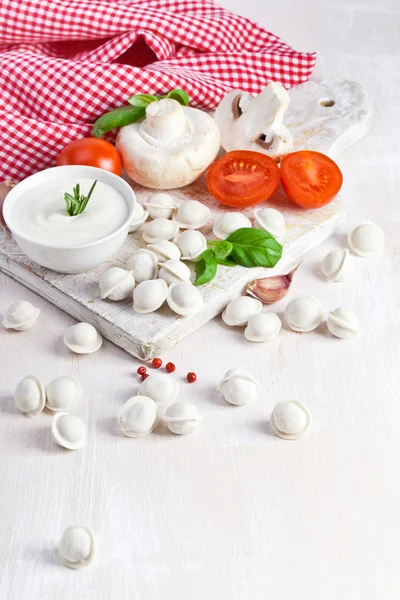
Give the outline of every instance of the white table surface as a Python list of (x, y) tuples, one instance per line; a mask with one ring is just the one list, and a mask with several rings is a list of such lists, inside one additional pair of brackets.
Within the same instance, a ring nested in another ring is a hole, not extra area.
[[(61, 337), (74, 320), (5, 276), (0, 274), (0, 313), (15, 300), (27, 299), (43, 309), (39, 324), (27, 333), (0, 332), (0, 600), (8, 600), (302, 600), (399, 600), (400, 528), (398, 514), (400, 499), (400, 350), (399, 287), (400, 265), (400, 218), (398, 192), (400, 185), (400, 96), (399, 59), (400, 11), (395, 0), (310, 1), (225, 0), (223, 4), (260, 22), (299, 49), (319, 51), (318, 75), (353, 78), (364, 84), (375, 100), (375, 117), (369, 136), (340, 157), (349, 214), (348, 225), (306, 258), (296, 278), (292, 295), (305, 292), (319, 296), (327, 312), (342, 303), (360, 313), (362, 334), (354, 340), (342, 341), (329, 337), (324, 326), (303, 336), (284, 329), (278, 341), (263, 345), (245, 343), (241, 330), (227, 329), (218, 318), (161, 358), (176, 362), (182, 399), (193, 401), (205, 418), (194, 435), (182, 438), (159, 432), (138, 441), (120, 437), (115, 418), (124, 401), (136, 392), (138, 361), (106, 341), (100, 353), (80, 358), (67, 352)], [(30, 372), (47, 381), (66, 373), (78, 377), (85, 391), (78, 410), (90, 429), (87, 448), (75, 453), (64, 451), (52, 443), (50, 432), (51, 415), (46, 412), (31, 421), (16, 412), (11, 394), (17, 382)], [(344, 283), (328, 284), (320, 278), (319, 260), (330, 249), (344, 246), (347, 227), (366, 218), (381, 224), (387, 237), (385, 252), (377, 259), (356, 259), (353, 277)], [(91, 524), (97, 535), (98, 555), (94, 565), (82, 573), (61, 566), (54, 550), (63, 529), (73, 523)], [(275, 402), (296, 397), (310, 407), (314, 420), (313, 432), (303, 441), (289, 442), (274, 437), (267, 420)], [(262, 384), (262, 397), (256, 404), (238, 408), (224, 404), (213, 391), (226, 370), (233, 367), (248, 368)], [(189, 370), (197, 371), (198, 382), (191, 386), (182, 379)], [(281, 314), (284, 301), (274, 309)]]

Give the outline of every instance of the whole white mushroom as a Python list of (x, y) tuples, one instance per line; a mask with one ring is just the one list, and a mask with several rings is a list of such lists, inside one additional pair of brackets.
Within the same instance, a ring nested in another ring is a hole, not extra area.
[(205, 112), (194, 108), (183, 106), (174, 99), (163, 99), (147, 105), (145, 121), (137, 122), (121, 128), (117, 137), (116, 146), (121, 155), (124, 168), (131, 179), (144, 186), (154, 189), (170, 189), (183, 187), (195, 181), (215, 159), (220, 147), (220, 133), (216, 122)]

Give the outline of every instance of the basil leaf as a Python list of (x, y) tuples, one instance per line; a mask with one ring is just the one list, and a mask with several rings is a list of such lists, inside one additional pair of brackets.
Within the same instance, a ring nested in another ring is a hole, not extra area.
[(125, 126), (137, 121), (145, 117), (145, 109), (132, 106), (123, 106), (106, 113), (96, 120), (93, 126), (92, 135), (95, 137), (99, 137), (115, 128)]
[(202, 285), (210, 281), (215, 277), (217, 270), (217, 261), (213, 252), (210, 248), (201, 254), (201, 260), (196, 263), (196, 280), (194, 284), (195, 286)]
[(135, 107), (140, 108), (145, 108), (151, 103), (158, 100), (156, 96), (148, 94), (137, 94), (128, 98), (128, 100), (129, 104)]
[(177, 101), (181, 104), (185, 106), (189, 106), (189, 97), (187, 93), (184, 90), (180, 89), (174, 89), (168, 93), (166, 97), (169, 98), (173, 99)]
[(236, 263), (228, 258), (223, 258), (225, 259), (219, 258), (217, 258), (217, 264), (230, 267), (236, 267), (237, 265)]
[(231, 253), (233, 248), (233, 246), (230, 242), (226, 241), (222, 241), (216, 243), (213, 248), (214, 253), (217, 260), (220, 259), (224, 259), (228, 257)]
[(230, 235), (227, 240), (234, 246), (229, 256), (231, 260), (240, 265), (250, 268), (259, 266), (271, 268), (275, 266), (282, 256), (282, 246), (266, 231), (249, 228), (241, 228)]

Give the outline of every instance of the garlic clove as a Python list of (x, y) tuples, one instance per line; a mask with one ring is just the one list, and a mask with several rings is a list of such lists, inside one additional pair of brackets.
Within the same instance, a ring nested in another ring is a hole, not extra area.
[(95, 328), (89, 323), (82, 322), (70, 327), (67, 331), (64, 337), (64, 343), (70, 350), (78, 354), (87, 354), (96, 352), (101, 347), (103, 342), (102, 338)]
[(328, 282), (343, 281), (348, 274), (351, 268), (351, 263), (349, 251), (348, 249), (337, 249), (328, 253), (323, 259), (321, 263), (321, 270)]
[(133, 307), (136, 313), (144, 314), (153, 312), (160, 308), (164, 303), (167, 297), (168, 289), (166, 282), (161, 279), (157, 279), (155, 280), (147, 280), (140, 283), (135, 289), (133, 295)]
[(291, 329), (297, 332), (309, 332), (315, 329), (322, 322), (323, 316), (323, 309), (320, 302), (317, 298), (310, 296), (304, 295), (292, 300), (286, 307), (284, 315), (287, 323)]
[(180, 435), (185, 435), (194, 431), (203, 417), (199, 415), (197, 408), (192, 404), (185, 402), (178, 402), (169, 406), (166, 410), (163, 419), (170, 431), (175, 434)]
[(69, 526), (63, 533), (58, 546), (58, 553), (63, 564), (68, 567), (74, 569), (84, 568), (90, 565), (94, 560), (96, 548), (96, 542), (94, 534), (91, 528), (86, 526)]
[(264, 342), (272, 338), (276, 337), (281, 329), (281, 322), (278, 316), (273, 313), (259, 313), (250, 318), (244, 333), (245, 336), (248, 341), (257, 342)]
[(150, 250), (146, 249), (139, 249), (127, 260), (127, 267), (133, 275), (136, 285), (144, 281), (149, 280), (157, 279), (158, 275), (158, 262), (156, 254)]
[(189, 282), (191, 274), (189, 267), (184, 263), (179, 260), (169, 260), (162, 264), (159, 273), (159, 278), (165, 281), (167, 285), (171, 285), (173, 283)]
[(176, 204), (174, 198), (169, 194), (161, 192), (157, 192), (150, 195), (147, 200), (145, 206), (147, 210), (149, 215), (152, 219), (159, 218), (163, 218), (170, 219), (173, 213), (176, 208)]
[(130, 271), (117, 267), (112, 267), (103, 273), (99, 280), (99, 284), (101, 296), (102, 299), (107, 299), (113, 301), (120, 301), (126, 299), (132, 292), (135, 286), (135, 281), (131, 269)]
[(239, 369), (232, 369), (227, 371), (222, 380), (218, 385), (217, 390), (224, 398), (227, 402), (233, 405), (240, 406), (259, 397), (259, 384), (249, 372)]
[(197, 262), (202, 254), (207, 248), (207, 241), (204, 235), (199, 231), (192, 229), (186, 229), (177, 237), (176, 244), (181, 253), (181, 260)]
[(118, 418), (118, 423), (123, 434), (128, 437), (142, 437), (148, 435), (154, 430), (158, 423), (158, 412), (156, 403), (149, 397), (142, 395), (138, 395), (129, 399), (123, 406)]
[(21, 380), (15, 388), (14, 397), (17, 410), (22, 413), (30, 417), (36, 416), (44, 409), (46, 397), (44, 385), (40, 379), (33, 375), (28, 375)]
[(170, 220), (163, 218), (157, 218), (150, 222), (146, 223), (143, 227), (142, 234), (143, 239), (148, 243), (154, 244), (162, 240), (170, 240), (176, 236), (179, 230), (178, 224)]
[(245, 326), (250, 318), (262, 310), (262, 305), (260, 301), (246, 296), (242, 296), (237, 298), (228, 304), (226, 308), (222, 314), (222, 318), (226, 325), (231, 326)]
[(241, 228), (251, 228), (252, 226), (251, 221), (246, 216), (239, 212), (227, 212), (216, 219), (213, 228), (213, 232), (216, 237), (223, 240), (236, 231)]
[(171, 259), (174, 260), (179, 260), (181, 257), (181, 252), (179, 248), (172, 242), (167, 240), (160, 240), (152, 244), (148, 244), (147, 248), (153, 252), (156, 256), (159, 264), (161, 264)]
[(301, 402), (294, 400), (290, 401), (277, 403), (271, 415), (270, 420), (271, 425), (275, 433), (280, 437), (287, 440), (295, 440), (305, 435), (308, 431), (311, 424), (311, 415), (309, 411)]
[(254, 210), (254, 217), (255, 223), (259, 229), (262, 229), (270, 233), (273, 237), (281, 238), (285, 235), (286, 231), (286, 227), (284, 215), (279, 211), (273, 208), (262, 208)]
[(210, 217), (210, 210), (207, 206), (196, 200), (185, 200), (178, 208), (172, 217), (173, 221), (182, 229), (198, 229), (206, 225)]
[(258, 299), (265, 304), (271, 304), (280, 300), (287, 294), (290, 288), (292, 281), (294, 275), (299, 266), (299, 265), (286, 275), (281, 275), (268, 277), (255, 280), (248, 284), (246, 293)]
[(53, 440), (60, 446), (69, 450), (77, 450), (83, 447), (86, 441), (86, 427), (83, 421), (78, 417), (65, 412), (58, 412), (53, 418), (51, 429)]
[(144, 224), (148, 217), (148, 212), (144, 210), (142, 205), (136, 202), (134, 212), (130, 224), (129, 229), (129, 233), (136, 232)]
[(348, 243), (350, 247), (358, 256), (365, 257), (369, 257), (381, 252), (384, 246), (384, 233), (381, 228), (374, 223), (369, 221), (364, 221), (352, 229), (348, 235)]
[(339, 307), (329, 313), (327, 321), (327, 327), (331, 334), (339, 338), (346, 339), (353, 337), (359, 332), (360, 324), (359, 317), (352, 311), (343, 307)]
[(167, 302), (172, 311), (182, 316), (191, 316), (200, 312), (204, 305), (204, 301), (199, 289), (189, 282), (183, 282), (181, 283), (174, 283), (169, 286), (167, 298)]
[(3, 319), (2, 324), (6, 329), (12, 329), (18, 331), (24, 331), (32, 328), (35, 324), (40, 314), (40, 310), (27, 301), (18, 301), (18, 302), (11, 304), (7, 309)]

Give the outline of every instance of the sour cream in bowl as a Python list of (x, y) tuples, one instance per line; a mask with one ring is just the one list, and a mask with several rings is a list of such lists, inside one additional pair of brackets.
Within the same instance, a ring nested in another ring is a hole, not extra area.
[[(4, 219), (20, 249), (32, 260), (44, 267), (63, 273), (79, 273), (93, 268), (114, 256), (123, 244), (128, 233), (136, 202), (133, 190), (121, 177), (102, 169), (86, 166), (61, 166), (40, 171), (24, 180), (11, 190), (4, 201), (3, 210)], [(69, 216), (66, 211), (65, 193), (73, 194), (73, 188), (79, 183), (81, 194), (87, 195), (95, 180), (97, 182), (85, 210), (79, 215)]]

